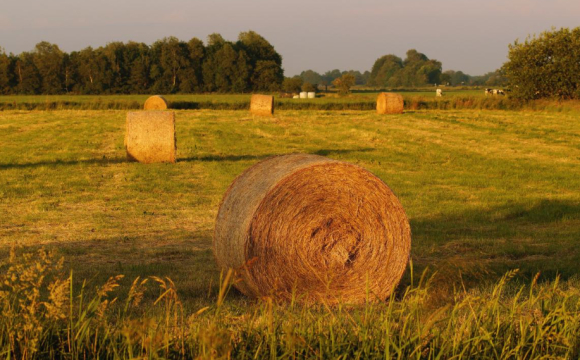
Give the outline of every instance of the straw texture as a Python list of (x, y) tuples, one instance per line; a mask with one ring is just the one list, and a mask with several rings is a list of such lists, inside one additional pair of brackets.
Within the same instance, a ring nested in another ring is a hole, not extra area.
[(274, 113), (274, 97), (267, 95), (262, 95), (254, 94), (251, 98), (250, 112), (255, 115), (262, 116), (272, 116)]
[(403, 97), (401, 95), (393, 93), (379, 93), (377, 100), (377, 114), (399, 114), (403, 113), (404, 105)]
[(145, 163), (152, 163), (163, 162), (174, 163), (176, 158), (175, 119), (175, 113), (172, 111), (143, 111), (139, 112), (127, 112), (125, 140), (125, 146), (129, 160)]
[(288, 301), (295, 294), (301, 302), (321, 301), (330, 304), (340, 302), (361, 303), (367, 300), (384, 300), (398, 283), (404, 272), (410, 254), (411, 232), (406, 215), (398, 199), (382, 181), (364, 169), (354, 165), (314, 155), (295, 154), (269, 158), (251, 167), (234, 180), (225, 194), (217, 216), (214, 235), (214, 253), (220, 269), (237, 269), (242, 280), (235, 285), (246, 295), (254, 297), (271, 295)]
[(154, 95), (154, 96), (149, 97), (146, 101), (144, 105), (144, 110), (167, 110), (169, 107), (167, 100), (163, 97), (158, 95)]

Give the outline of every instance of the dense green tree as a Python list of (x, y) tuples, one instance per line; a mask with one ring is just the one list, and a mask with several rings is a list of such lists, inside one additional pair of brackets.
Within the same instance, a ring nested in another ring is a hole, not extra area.
[(149, 46), (143, 43), (129, 42), (126, 47), (127, 49), (127, 54), (125, 57), (125, 66), (128, 66), (128, 78), (126, 87), (130, 93), (148, 93), (151, 85), (150, 73), (151, 71), (151, 55)]
[(580, 98), (580, 27), (571, 30), (566, 28), (544, 32), (538, 36), (529, 37), (522, 43), (517, 41), (509, 46), (508, 62), (504, 63), (503, 70), (509, 81), (513, 96), (521, 99), (554, 98), (565, 99)]
[(349, 73), (346, 73), (339, 78), (335, 79), (332, 83), (338, 90), (339, 94), (344, 95), (348, 94), (350, 92), (350, 88), (355, 85), (356, 80), (354, 75)]
[(100, 60), (104, 62), (103, 67), (106, 71), (103, 75), (103, 79), (105, 83), (105, 88), (108, 93), (123, 93), (127, 91), (128, 80), (130, 76), (129, 63), (125, 63), (125, 53), (127, 49), (124, 43), (120, 42), (111, 42), (104, 47), (99, 49), (102, 56)]
[(368, 84), (372, 86), (391, 87), (411, 87), (422, 86), (429, 84), (440, 83), (441, 79), (441, 63), (436, 60), (431, 60), (424, 54), (420, 53), (414, 49), (407, 51), (405, 61), (394, 55), (386, 55), (376, 60), (370, 73), (368, 80)]
[(245, 53), (247, 60), (247, 66), (250, 78), (250, 87), (252, 91), (275, 91), (280, 89), (284, 78), (282, 66), (282, 57), (275, 49), (265, 38), (253, 31), (249, 31), (240, 33), (236, 44), (236, 48)]
[(225, 40), (220, 34), (210, 34), (207, 47), (196, 37), (185, 43), (174, 37), (161, 39), (150, 46), (136, 42), (113, 42), (95, 49), (90, 47), (68, 54), (60, 50), (57, 45), (44, 42), (38, 43), (33, 51), (14, 56), (0, 51), (0, 93), (51, 94), (70, 92), (84, 94), (149, 93), (188, 93), (204, 91), (237, 92), (279, 90), (283, 81), (282, 58), (265, 38), (252, 31), (241, 33), (236, 43)]
[(284, 92), (291, 93), (297, 93), (301, 91), (302, 83), (303, 85), (303, 79), (298, 76), (294, 76), (296, 77), (289, 78), (285, 78), (283, 82), (282, 88)]
[(343, 71), (341, 76), (346, 75), (344, 74), (349, 74), (355, 77), (355, 85), (362, 85), (366, 84), (367, 79), (360, 71), (356, 70), (349, 70), (347, 71)]
[(332, 84), (333, 81), (338, 78), (342, 76), (342, 72), (338, 69), (334, 69), (324, 73), (322, 76), (322, 80), (328, 83), (328, 84)]
[(395, 73), (403, 68), (403, 63), (402, 59), (394, 55), (386, 55), (376, 60), (371, 70), (370, 76), (368, 80), (368, 84), (372, 86), (379, 86), (383, 87), (388, 85), (388, 83), (391, 78)]
[(484, 84), (491, 87), (503, 87), (508, 85), (509, 81), (504, 72), (501, 68), (497, 70), (486, 74), (484, 76), (486, 79)]
[(103, 53), (101, 48), (95, 50), (91, 47), (87, 47), (78, 53), (78, 62), (79, 60), (78, 70), (79, 80), (77, 90), (82, 93), (91, 94), (98, 94), (110, 92), (110, 72), (107, 59)]
[(308, 70), (304, 71), (299, 75), (301, 79), (302, 79), (304, 83), (315, 84), (320, 84), (323, 80), (322, 76), (318, 73), (312, 70)]
[(463, 83), (467, 84), (471, 82), (471, 77), (461, 71), (447, 70), (445, 72), (441, 74), (440, 79), (441, 83), (444, 84), (449, 83), (453, 86), (462, 85)]
[(47, 94), (57, 94), (65, 91), (64, 80), (65, 76), (64, 67), (64, 54), (57, 45), (51, 44), (44, 41), (37, 44), (32, 54), (34, 65), (38, 71), (38, 74), (41, 80), (40, 92)]
[(205, 53), (205, 48), (202, 41), (197, 38), (193, 38), (187, 43), (188, 57), (188, 65), (182, 70), (180, 75), (181, 79), (180, 88), (179, 86), (180, 91), (186, 93), (199, 92), (203, 90), (202, 66)]
[(13, 78), (12, 59), (6, 54), (2, 48), (0, 48), (0, 94), (7, 94), (11, 92), (12, 82)]
[(282, 68), (275, 62), (271, 60), (262, 61), (260, 60), (255, 65), (251, 79), (252, 89), (254, 91), (275, 91), (280, 90), (282, 82), (284, 78)]
[(223, 41), (218, 38), (216, 43), (211, 37), (208, 42), (208, 55), (203, 65), (203, 77), (207, 91), (230, 92), (243, 92), (247, 90), (250, 73), (248, 63), (248, 58), (244, 51), (237, 52), (232, 43)]
[(42, 86), (42, 80), (34, 61), (34, 55), (29, 52), (23, 52), (17, 57), (15, 64), (14, 71), (16, 75), (16, 93), (23, 94), (39, 94)]
[(154, 56), (154, 66), (152, 67), (153, 89), (155, 93), (172, 93), (177, 92), (180, 86), (182, 71), (190, 64), (189, 52), (187, 44), (174, 37), (169, 37), (155, 42), (152, 46), (152, 52)]

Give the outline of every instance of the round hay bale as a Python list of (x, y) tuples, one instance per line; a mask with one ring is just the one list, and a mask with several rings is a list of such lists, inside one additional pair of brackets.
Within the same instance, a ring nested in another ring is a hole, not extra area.
[(269, 95), (262, 95), (254, 94), (251, 98), (250, 112), (255, 115), (262, 116), (272, 116), (274, 112), (274, 97)]
[(404, 105), (403, 97), (401, 95), (394, 93), (379, 93), (377, 100), (377, 114), (399, 114), (403, 113)]
[(340, 302), (353, 303), (386, 299), (402, 277), (409, 257), (411, 242), (410, 226), (402, 206), (389, 187), (378, 178), (361, 167), (315, 155), (295, 154), (270, 158), (256, 164), (237, 177), (226, 192), (219, 209), (214, 232), (214, 254), (221, 270), (235, 269), (240, 277), (235, 286), (246, 295), (256, 297), (271, 295), (284, 300), (290, 300), (298, 296), (297, 300), (304, 302), (320, 301), (331, 304)]
[(144, 110), (167, 110), (169, 107), (167, 100), (163, 97), (159, 95), (156, 95), (149, 97), (146, 101), (144, 105)]

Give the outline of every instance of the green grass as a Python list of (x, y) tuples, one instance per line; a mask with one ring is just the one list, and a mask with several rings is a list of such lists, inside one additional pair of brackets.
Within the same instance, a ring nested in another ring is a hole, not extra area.
[[(81, 103), (102, 101), (100, 102), (111, 102), (115, 101), (124, 102), (136, 102), (143, 104), (150, 95), (143, 94), (141, 95), (8, 95), (0, 96), (0, 102), (5, 103), (33, 103), (56, 102), (77, 102)], [(176, 94), (172, 95), (163, 95), (167, 100), (175, 102), (189, 101), (194, 102), (205, 102), (228, 103), (249, 102), (251, 94)], [(321, 92), (317, 100), (322, 101), (326, 100), (346, 102), (355, 102), (360, 99), (369, 100), (375, 100), (380, 91), (365, 90), (361, 91), (354, 90), (350, 96), (344, 97), (337, 97), (336, 92)], [(451, 97), (484, 97), (484, 93), (482, 89), (472, 90), (459, 89), (455, 90), (445, 90), (445, 95)], [(429, 97), (435, 97), (435, 90), (433, 89), (419, 91), (417, 90), (403, 91), (393, 90), (407, 97), (414, 97), (418, 96)], [(310, 99), (299, 99), (302, 101), (313, 101)], [(290, 101), (295, 99), (288, 99), (284, 101)]]
[[(140, 109), (149, 95), (103, 95), (93, 96), (55, 95), (17, 96), (0, 96), (0, 111), (5, 110), (119, 110)], [(403, 95), (405, 102), (405, 108), (410, 110), (431, 109), (519, 109), (524, 105), (520, 102), (502, 97), (485, 97), (482, 90), (469, 90), (455, 89), (445, 92), (444, 98), (436, 98), (434, 89), (427, 90), (397, 91)], [(338, 96), (335, 92), (320, 93), (316, 99), (296, 99), (280, 98), (278, 93), (274, 94), (276, 98), (276, 109), (281, 110), (372, 110), (376, 108), (376, 99), (379, 92), (368, 90), (357, 90), (347, 96)], [(251, 94), (194, 94), (192, 95), (165, 95), (173, 109), (182, 109), (197, 110), (201, 109), (218, 110), (248, 110)], [(550, 101), (549, 105), (566, 109), (570, 107), (569, 103), (564, 106)], [(548, 105), (544, 104), (536, 105), (543, 109)]]
[[(580, 113), (572, 112), (450, 110), (446, 111), (408, 111), (402, 115), (380, 116), (371, 111), (278, 111), (274, 118), (254, 118), (244, 111), (177, 111), (178, 163), (147, 165), (126, 162), (123, 141), (125, 111), (8, 111), (0, 112), (0, 259), (7, 259), (11, 245), (19, 244), (25, 252), (45, 248), (65, 258), (64, 269), (73, 271), (74, 302), (85, 278), (90, 290), (115, 275), (122, 274), (120, 299), (126, 298), (129, 285), (138, 276), (171, 277), (187, 318), (178, 326), (191, 337), (171, 337), (172, 350), (178, 339), (187, 339), (189, 355), (229, 353), (241, 357), (293, 354), (297, 357), (378, 357), (389, 346), (399, 346), (401, 358), (418, 356), (415, 351), (426, 339), (405, 337), (426, 321), (427, 312), (441, 317), (432, 328), (430, 358), (458, 356), (462, 350), (474, 357), (511, 351), (483, 341), (494, 333), (511, 346), (524, 338), (511, 338), (520, 324), (540, 324), (525, 311), (537, 309), (548, 322), (560, 316), (571, 336), (538, 345), (533, 352), (528, 341), (515, 354), (546, 354), (557, 350), (553, 345), (577, 352), (578, 300), (576, 277), (580, 254)], [(221, 197), (232, 180), (246, 168), (267, 156), (298, 152), (318, 154), (364, 166), (385, 181), (396, 192), (410, 219), (413, 233), (412, 258), (416, 277), (428, 268), (429, 288), (411, 286), (411, 273), (406, 274), (393, 302), (369, 307), (348, 308), (348, 316), (338, 310), (310, 309), (250, 300), (231, 290), (223, 307), (216, 309), (220, 278), (210, 249), (214, 220)], [(130, 348), (122, 332), (115, 332), (114, 310), (104, 323), (113, 338), (100, 343), (107, 352), (119, 345), (120, 357), (126, 357)], [(514, 299), (519, 284), (529, 284), (538, 272), (542, 290), (537, 294)], [(490, 289), (509, 270), (520, 269), (507, 290), (494, 298)], [(147, 312), (152, 319), (165, 318), (158, 305), (151, 305), (160, 294), (153, 290), (146, 293), (144, 302), (152, 306), (134, 312)], [(455, 344), (446, 343), (455, 327), (467, 326), (466, 335)], [(548, 323), (527, 340), (540, 342), (541, 332), (560, 328)], [(567, 285), (549, 287), (558, 275)], [(144, 334), (157, 327), (140, 322)], [(494, 328), (493, 318), (505, 321), (505, 327)], [(397, 327), (402, 318), (410, 322), (407, 328)], [(168, 352), (161, 341), (155, 353)], [(212, 309), (200, 316), (193, 314), (205, 307)], [(8, 351), (0, 335), (1, 353)], [(128, 315), (121, 322), (139, 320)], [(285, 328), (293, 324), (296, 334)]]

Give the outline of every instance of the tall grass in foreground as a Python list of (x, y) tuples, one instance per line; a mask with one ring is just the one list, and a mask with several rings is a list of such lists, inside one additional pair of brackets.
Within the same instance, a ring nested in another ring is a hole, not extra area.
[[(191, 311), (185, 310), (171, 280), (154, 277), (134, 280), (130, 289), (118, 289), (121, 276), (113, 277), (95, 289), (85, 283), (79, 289), (71, 286), (73, 274), (63, 273), (63, 261), (41, 249), (38, 253), (17, 254), (13, 249), (7, 262), (0, 267), (0, 356), (7, 358), (185, 358), (385, 358), (418, 359), (485, 358), (528, 359), (542, 357), (578, 358), (580, 354), (580, 290), (576, 281), (539, 284), (534, 280), (531, 285), (518, 287), (510, 282), (516, 271), (509, 272), (494, 286), (476, 292), (456, 291), (454, 300), (446, 304), (438, 303), (427, 279), (423, 278), (386, 302), (354, 307), (345, 305), (331, 308), (325, 306), (307, 307), (295, 303), (278, 304), (270, 298), (258, 300), (247, 308), (236, 308), (223, 302), (234, 278), (231, 273), (224, 276), (214, 305)], [(150, 303), (142, 301), (147, 290), (160, 291), (156, 300)]]

